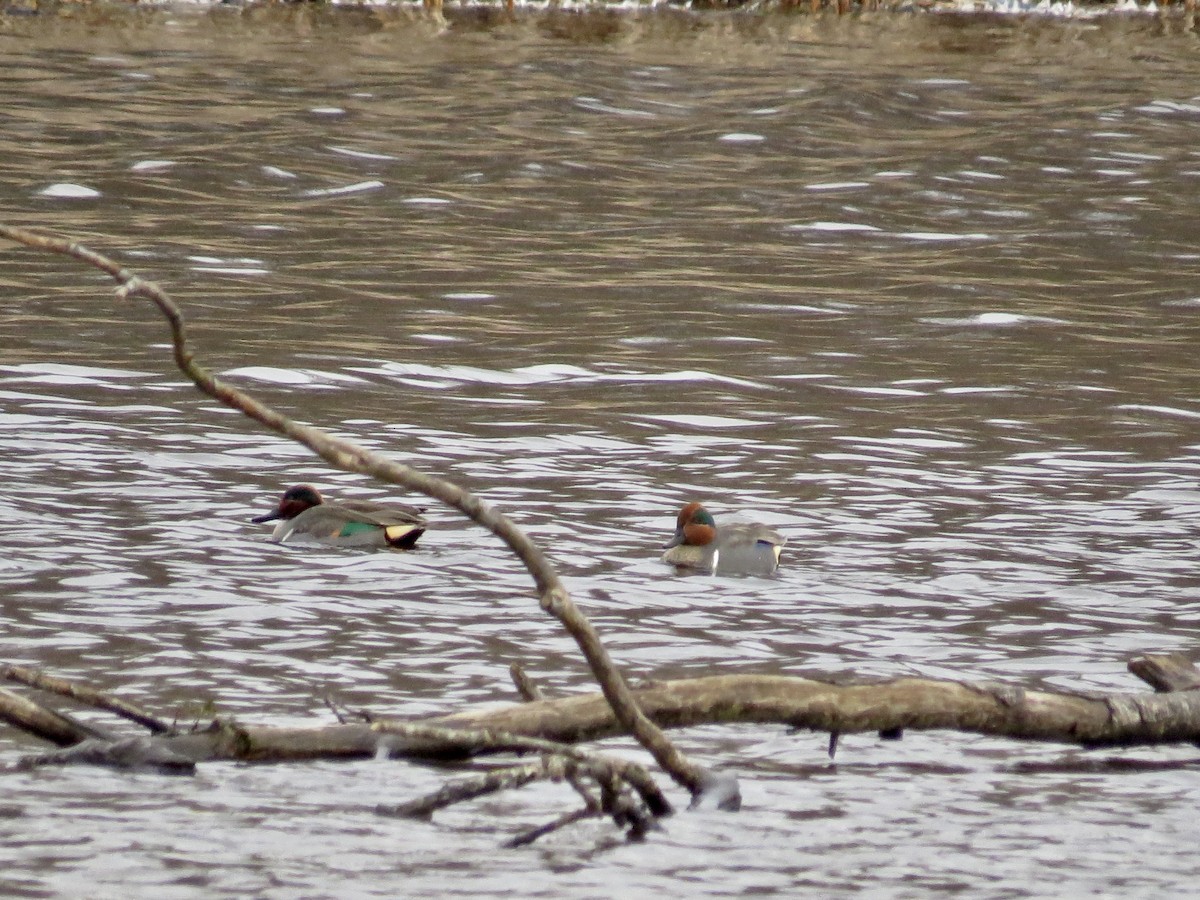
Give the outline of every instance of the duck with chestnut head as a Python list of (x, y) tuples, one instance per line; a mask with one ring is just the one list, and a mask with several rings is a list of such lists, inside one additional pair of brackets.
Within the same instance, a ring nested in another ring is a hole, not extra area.
[(311, 485), (297, 485), (286, 490), (274, 511), (250, 519), (255, 523), (279, 520), (272, 534), (272, 540), (282, 543), (295, 535), (303, 535), (328, 543), (349, 547), (411, 549), (428, 526), (422, 515), (425, 509), (401, 504), (383, 504), (359, 500), (329, 502)]
[(662, 561), (680, 568), (703, 570), (716, 574), (771, 575), (778, 567), (781, 551), (787, 540), (777, 532), (764, 525), (752, 523), (732, 523), (718, 528), (711, 514), (699, 502), (691, 502), (684, 506), (677, 518), (677, 528), (662, 557)]

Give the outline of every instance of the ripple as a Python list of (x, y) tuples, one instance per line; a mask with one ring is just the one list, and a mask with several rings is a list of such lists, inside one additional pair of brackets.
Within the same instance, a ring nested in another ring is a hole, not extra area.
[(813, 183), (804, 186), (806, 190), (817, 192), (849, 190), (855, 190), (871, 186), (870, 182), (862, 181), (846, 181), (844, 182), (835, 182)]
[(643, 415), (638, 418), (701, 429), (729, 429), (761, 426), (767, 423), (742, 418), (705, 415), (672, 415), (661, 414), (657, 415)]
[(160, 159), (149, 159), (138, 161), (130, 166), (130, 170), (136, 172), (159, 172), (168, 170), (178, 165), (177, 161)]
[(378, 190), (385, 186), (383, 182), (378, 180), (367, 180), (330, 188), (319, 188), (307, 189), (301, 192), (301, 196), (312, 198), (328, 197), (362, 193)]
[(285, 369), (266, 366), (249, 366), (227, 370), (221, 374), (227, 377), (239, 378), (275, 384), (300, 385), (311, 387), (331, 387), (339, 384), (362, 383), (363, 379), (341, 373), (329, 371)]
[(925, 242), (985, 241), (994, 240), (996, 236), (986, 233), (957, 233), (914, 231), (894, 233), (893, 236), (907, 240)]
[(843, 222), (814, 222), (806, 224), (795, 224), (787, 226), (789, 230), (805, 230), (831, 232), (878, 232), (883, 230), (874, 226), (859, 223)]
[(94, 199), (103, 196), (99, 190), (84, 185), (67, 182), (63, 182), (46, 186), (37, 192), (39, 196), (55, 199)]

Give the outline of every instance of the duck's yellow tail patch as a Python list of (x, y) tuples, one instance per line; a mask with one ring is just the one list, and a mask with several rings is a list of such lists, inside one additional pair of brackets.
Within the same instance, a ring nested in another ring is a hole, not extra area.
[(417, 540), (424, 533), (424, 527), (409, 524), (385, 526), (384, 533), (388, 544), (392, 546), (406, 549), (414, 546)]

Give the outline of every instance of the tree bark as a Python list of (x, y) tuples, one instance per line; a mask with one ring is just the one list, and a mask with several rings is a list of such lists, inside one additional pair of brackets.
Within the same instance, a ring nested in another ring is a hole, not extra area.
[[(660, 728), (668, 729), (718, 723), (771, 724), (842, 734), (896, 730), (951, 730), (1002, 737), (1096, 747), (1116, 747), (1200, 741), (1200, 691), (1091, 694), (1035, 690), (993, 682), (963, 682), (910, 678), (844, 684), (793, 676), (725, 675), (659, 683), (633, 692), (639, 705)], [(364, 758), (383, 751), (397, 757), (463, 759), (491, 752), (545, 749), (513, 741), (516, 736), (568, 744), (597, 740), (626, 733), (603, 696), (594, 693), (407, 721), (393, 720), (303, 728), (258, 726), (220, 720), (204, 730), (145, 738), (149, 746), (160, 746), (172, 754), (199, 762), (207, 760), (282, 761), (319, 758)], [(96, 762), (96, 740), (91, 740), (84, 758), (75, 759), (72, 747), (36, 758), (40, 763)], [(27, 731), (24, 697), (18, 708), (9, 708), (5, 692), (0, 692), (0, 717)]]

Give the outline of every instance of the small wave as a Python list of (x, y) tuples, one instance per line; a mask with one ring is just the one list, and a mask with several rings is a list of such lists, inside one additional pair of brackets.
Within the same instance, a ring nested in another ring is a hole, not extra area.
[(309, 189), (302, 192), (302, 196), (309, 197), (321, 197), (336, 196), (376, 190), (384, 187), (384, 182), (377, 180), (369, 180), (338, 187), (330, 188)]
[(74, 183), (57, 183), (48, 186), (37, 192), (38, 196), (56, 199), (93, 199), (102, 196), (100, 191), (90, 187)]
[(337, 383), (362, 383), (363, 379), (346, 374), (307, 369), (303, 370), (278, 368), (265, 366), (249, 366), (227, 370), (222, 373), (225, 377), (238, 377), (267, 383), (287, 385), (302, 385), (314, 387), (330, 387)]

